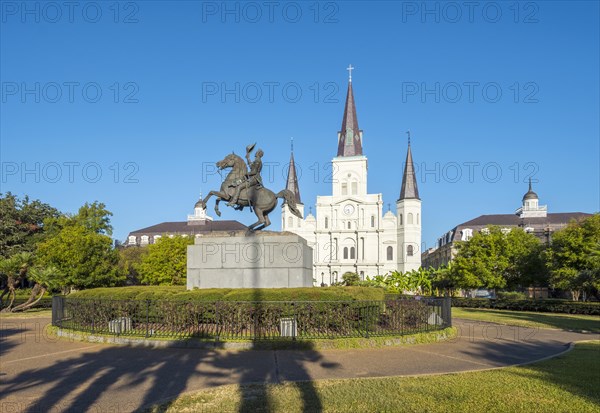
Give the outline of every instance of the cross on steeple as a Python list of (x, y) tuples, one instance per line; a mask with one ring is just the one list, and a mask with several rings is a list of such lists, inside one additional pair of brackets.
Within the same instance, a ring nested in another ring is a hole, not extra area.
[(410, 146), (411, 141), (410, 130), (409, 130), (406, 132), (408, 136), (408, 145)]
[(294, 148), (293, 146), (293, 142), (294, 138), (292, 136), (291, 138), (291, 152), (293, 153)]
[(352, 70), (356, 69), (350, 64), (346, 70), (350, 71), (349, 72), (349, 82), (352, 82)]

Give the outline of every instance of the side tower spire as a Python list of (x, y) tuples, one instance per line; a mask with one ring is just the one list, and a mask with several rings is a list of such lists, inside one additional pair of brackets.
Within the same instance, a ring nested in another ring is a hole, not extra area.
[(338, 148), (337, 157), (363, 155), (362, 150), (362, 131), (359, 129), (355, 103), (353, 94), (352, 79), (352, 71), (354, 68), (350, 64), (347, 69), (349, 72), (349, 77), (348, 86), (343, 118), (340, 132), (338, 134)]
[(412, 155), (410, 139), (410, 132), (407, 132), (408, 136), (408, 147), (401, 188), (400, 196), (396, 203), (397, 209), (397, 267), (400, 272), (405, 272), (418, 269), (421, 265), (421, 201), (419, 195)]
[(296, 203), (300, 203), (301, 205), (301, 200), (296, 170), (294, 157), (293, 138), (292, 136), (291, 141), (291, 153), (287, 178), (286, 189), (290, 190), (295, 195), (295, 199)]
[(408, 199), (420, 199), (418, 189), (415, 173), (412, 155), (410, 137), (410, 131), (407, 131), (408, 137), (408, 148), (405, 165), (402, 181), (401, 191), (399, 200)]

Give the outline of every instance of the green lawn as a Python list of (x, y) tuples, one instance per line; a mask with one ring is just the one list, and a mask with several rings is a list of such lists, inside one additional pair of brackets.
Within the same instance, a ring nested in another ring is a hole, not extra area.
[(597, 412), (600, 405), (600, 341), (577, 344), (574, 350), (561, 356), (529, 366), (507, 368), (498, 370), (422, 377), (332, 380), (274, 385), (230, 385), (181, 397), (172, 402), (147, 410), (152, 412), (293, 412), (452, 412)]
[(600, 316), (565, 314), (529, 312), (501, 310), (483, 309), (459, 308), (452, 308), (452, 317), (511, 325), (528, 327), (551, 328), (579, 331), (585, 331), (600, 332)]
[(12, 318), (10, 319), (17, 318), (21, 319), (34, 318), (39, 318), (46, 317), (50, 318), (52, 314), (52, 310), (50, 309), (37, 308), (33, 308), (23, 312), (18, 312), (14, 313), (8, 312), (0, 312), (0, 318)]

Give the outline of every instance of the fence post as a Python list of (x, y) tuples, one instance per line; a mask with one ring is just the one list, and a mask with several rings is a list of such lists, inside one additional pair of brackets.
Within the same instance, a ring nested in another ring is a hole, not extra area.
[(57, 296), (53, 296), (52, 299), (52, 325), (56, 327), (60, 320), (61, 321), (64, 316), (63, 311), (63, 307), (61, 299), (63, 297)]
[(151, 300), (147, 298), (146, 303), (146, 333), (145, 337), (148, 338), (149, 336), (149, 313)]
[(369, 339), (369, 329), (368, 331), (369, 326), (368, 321), (369, 323), (370, 311), (370, 307), (368, 304), (365, 309), (366, 309), (365, 314), (365, 338)]
[(444, 320), (447, 328), (448, 327), (452, 327), (451, 305), (451, 297), (444, 297), (443, 305), (444, 313)]
[(217, 301), (213, 304), (215, 304), (214, 319), (215, 317), (215, 328), (216, 332), (215, 337), (215, 342), (218, 342), (220, 338), (220, 330), (219, 309), (219, 302)]
[(92, 313), (91, 330), (91, 334), (94, 334), (94, 328), (96, 315), (95, 310), (95, 300), (92, 299)]

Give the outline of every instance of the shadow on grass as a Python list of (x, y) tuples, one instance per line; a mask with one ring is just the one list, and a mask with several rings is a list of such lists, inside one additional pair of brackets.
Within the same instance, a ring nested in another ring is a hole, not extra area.
[(590, 318), (582, 318), (577, 315), (565, 314), (519, 312), (515, 311), (501, 310), (475, 309), (461, 308), (462, 315), (456, 315), (457, 318), (470, 319), (469, 316), (473, 316), (472, 320), (477, 320), (510, 324), (514, 320), (530, 323), (535, 323), (544, 325), (548, 328), (553, 328), (566, 330), (600, 332), (600, 317), (586, 316)]
[(600, 393), (598, 390), (600, 387), (600, 340), (595, 343), (580, 343), (576, 344), (575, 350), (547, 361), (528, 366), (523, 366), (515, 373), (522, 377), (529, 377), (529, 373), (539, 374), (541, 380), (558, 385), (573, 394), (588, 400), (600, 406)]

